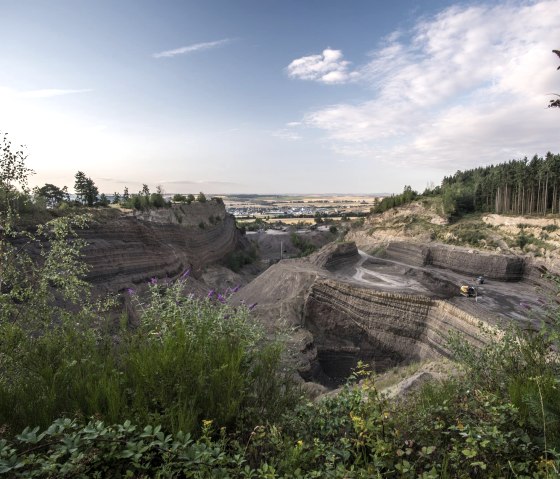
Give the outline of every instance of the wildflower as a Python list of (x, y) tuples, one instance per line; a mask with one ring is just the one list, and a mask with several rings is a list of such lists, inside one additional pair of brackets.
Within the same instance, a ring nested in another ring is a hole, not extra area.
[(249, 311), (250, 310), (253, 310), (257, 305), (259, 303), (254, 303), (248, 306)]
[(213, 422), (213, 420), (209, 419), (205, 419), (201, 422), (203, 423), (203, 428), (208, 428), (212, 426)]
[(298, 440), (297, 442), (297, 446), (300, 448), (303, 447), (303, 442), (302, 440)]
[(527, 303), (522, 301), (522, 302), (519, 303), (521, 307), (525, 308), (524, 309), (530, 310), (532, 309), (530, 305), (530, 304)]
[(225, 303), (226, 301), (225, 297), (221, 294), (218, 293), (217, 297), (218, 301), (222, 302), (220, 303)]
[(231, 289), (232, 294), (233, 293), (237, 292), (240, 288), (240, 285), (235, 286), (233, 289)]
[(157, 284), (158, 280), (158, 278), (154, 276), (154, 277), (151, 278), (149, 282), (152, 286), (153, 285)]
[(127, 288), (126, 291), (129, 296), (132, 296), (136, 294), (135, 290), (131, 288)]
[(207, 297), (208, 298), (212, 298), (215, 293), (215, 290), (213, 289), (209, 291)]
[(187, 268), (180, 277), (181, 280), (183, 280), (190, 276), (191, 270), (191, 268)]

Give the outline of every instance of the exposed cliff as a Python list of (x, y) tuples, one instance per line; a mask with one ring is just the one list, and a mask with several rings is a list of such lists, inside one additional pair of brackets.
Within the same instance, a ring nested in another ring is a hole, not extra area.
[(360, 259), (360, 257), (355, 242), (347, 242), (345, 243), (332, 243), (324, 247), (309, 257), (309, 261), (313, 264), (320, 267), (328, 269), (335, 269), (345, 265), (354, 263)]
[(79, 235), (89, 244), (84, 250), (84, 259), (92, 267), (86, 279), (99, 287), (114, 291), (145, 281), (154, 276), (160, 278), (175, 276), (190, 267), (194, 275), (198, 275), (205, 266), (219, 261), (235, 249), (244, 245), (244, 241), (236, 226), (233, 216), (226, 214), (224, 205), (213, 200), (205, 203), (195, 203), (130, 215), (124, 215), (91, 223), (89, 228), (80, 231)]
[(502, 281), (517, 281), (523, 278), (525, 267), (525, 259), (519, 256), (487, 253), (471, 249), (438, 244), (432, 244), (424, 245), (416, 243), (392, 242), (386, 248), (385, 253), (387, 257), (410, 265), (419, 266), (429, 265), (461, 273), (470, 276), (484, 275), (485, 277)]
[[(359, 360), (369, 363), (379, 372), (393, 366), (412, 361), (446, 356), (445, 337), (451, 330), (463, 333), (474, 343), (481, 342), (477, 335), (478, 318), (455, 305), (439, 299), (440, 295), (429, 293), (429, 288), (425, 288), (426, 295), (404, 294), (383, 291), (355, 282), (350, 272), (343, 280), (340, 270), (348, 271), (353, 260), (355, 269), (359, 267), (360, 257), (352, 244), (328, 245), (310, 259), (281, 261), (240, 291), (238, 299), (250, 303), (257, 302), (256, 316), (272, 332), (285, 332), (291, 360), (302, 378), (309, 381), (316, 381), (328, 386), (335, 386), (345, 379)], [(433, 284), (432, 275), (418, 274), (419, 282), (428, 278)], [(377, 267), (387, 269), (387, 265), (371, 265), (372, 271)], [(407, 277), (402, 283), (410, 285)]]
[(345, 381), (359, 359), (370, 365), (379, 373), (391, 367), (408, 362), (447, 356), (446, 339), (450, 331), (458, 332), (466, 336), (471, 342), (481, 344), (478, 334), (478, 322), (474, 317), (454, 306), (442, 301), (423, 296), (397, 294), (377, 291), (327, 279), (315, 281), (309, 292), (304, 309), (304, 326), (313, 336), (318, 360), (311, 375), (324, 384), (335, 385)]

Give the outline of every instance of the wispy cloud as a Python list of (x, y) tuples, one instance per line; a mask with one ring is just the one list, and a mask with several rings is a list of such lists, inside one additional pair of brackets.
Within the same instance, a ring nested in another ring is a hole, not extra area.
[(91, 89), (40, 89), (36, 90), (33, 90), (16, 92), (16, 95), (23, 98), (48, 98), (67, 95), (77, 94), (84, 93), (88, 93), (92, 91)]
[[(350, 156), (410, 165), (438, 167), (448, 170), (507, 160), (515, 157), (560, 150), (557, 112), (546, 108), (548, 101), (547, 92), (559, 90), (560, 79), (551, 49), (556, 48), (560, 33), (560, 0), (514, 1), (497, 4), (451, 7), (416, 24), (410, 37), (391, 35), (381, 47), (371, 53), (369, 62), (354, 69), (355, 77), (372, 92), (369, 100), (359, 103), (341, 103), (308, 112), (303, 119), (306, 126), (324, 131), (329, 145), (339, 153)], [(322, 75), (331, 71), (319, 57), (312, 61), (305, 58), (293, 61), (292, 76), (325, 82)], [(348, 78), (348, 67), (340, 54), (329, 56), (341, 72), (341, 78)]]
[(200, 51), (207, 50), (220, 47), (225, 45), (231, 42), (231, 39), (226, 38), (226, 39), (217, 40), (217, 41), (197, 43), (177, 48), (156, 53), (152, 55), (155, 58), (168, 58), (180, 55), (188, 54)]
[(344, 83), (356, 78), (357, 74), (356, 72), (349, 71), (350, 62), (343, 59), (343, 55), (341, 51), (327, 48), (320, 54), (307, 56), (296, 59), (291, 62), (286, 69), (289, 76), (294, 78), (317, 81), (328, 84)]
[(293, 130), (288, 128), (283, 128), (285, 129), (281, 129), (271, 132), (272, 136), (285, 140), (295, 141), (298, 140), (302, 139), (302, 135), (297, 132)]

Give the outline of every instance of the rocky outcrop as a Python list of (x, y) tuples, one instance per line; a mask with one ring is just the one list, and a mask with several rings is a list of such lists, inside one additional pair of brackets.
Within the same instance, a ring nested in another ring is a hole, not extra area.
[(429, 254), (429, 247), (417, 243), (401, 242), (390, 242), (384, 251), (384, 256), (393, 260), (398, 261), (410, 266), (421, 267), (426, 265)]
[(450, 331), (460, 332), (475, 344), (481, 344), (478, 334), (479, 319), (456, 306), (440, 299), (441, 295), (417, 295), (386, 292), (356, 284), (350, 280), (351, 274), (347, 275), (348, 280), (342, 280), (340, 272), (347, 270), (349, 263), (355, 256), (355, 245), (328, 245), (310, 260), (285, 260), (273, 266), (238, 293), (237, 300), (256, 304), (255, 317), (264, 324), (270, 333), (281, 333), (286, 340), (289, 359), (303, 379), (334, 387), (346, 379), (359, 360), (369, 363), (378, 372), (396, 365), (418, 360), (447, 356), (446, 337)]
[(338, 385), (346, 379), (359, 360), (371, 365), (378, 373), (391, 367), (408, 362), (447, 356), (446, 340), (450, 331), (459, 332), (476, 344), (481, 344), (478, 334), (478, 320), (450, 304), (423, 296), (406, 295), (381, 292), (327, 279), (314, 282), (305, 303), (303, 318), (304, 327), (313, 335), (317, 356), (317, 360), (311, 372), (312, 377), (329, 386)]
[(180, 225), (187, 228), (199, 226), (202, 222), (206, 225), (213, 224), (225, 219), (227, 215), (223, 202), (219, 199), (214, 199), (204, 202), (193, 202), (189, 204), (173, 204), (171, 208), (164, 208), (152, 209), (144, 211), (138, 210), (134, 210), (132, 214), (136, 219), (154, 224), (175, 225)]
[(385, 253), (388, 258), (415, 266), (424, 266), (429, 265), (434, 267), (447, 269), (470, 276), (484, 275), (485, 277), (502, 281), (517, 281), (522, 279), (525, 271), (525, 260), (521, 257), (510, 255), (501, 255), (482, 252), (470, 249), (440, 245), (423, 245), (415, 243), (393, 242), (387, 246)]
[(92, 267), (86, 279), (95, 285), (111, 291), (120, 290), (135, 284), (144, 282), (154, 276), (159, 278), (174, 277), (189, 267), (194, 275), (198, 275), (204, 267), (220, 260), (238, 247), (243, 246), (243, 239), (235, 225), (235, 219), (226, 213), (223, 205), (214, 200), (136, 214), (135, 216), (122, 216), (94, 222), (86, 229), (78, 233), (88, 244), (84, 250), (84, 259)]
[(360, 258), (358, 250), (354, 242), (347, 242), (343, 243), (331, 243), (309, 257), (309, 261), (313, 264), (319, 267), (329, 269), (334, 269), (357, 262)]

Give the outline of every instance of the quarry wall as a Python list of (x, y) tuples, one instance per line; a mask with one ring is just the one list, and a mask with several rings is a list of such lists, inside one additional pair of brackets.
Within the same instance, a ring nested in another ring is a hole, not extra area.
[(86, 279), (95, 285), (112, 291), (122, 289), (148, 280), (152, 277), (174, 277), (189, 267), (195, 275), (207, 265), (220, 260), (239, 247), (243, 247), (243, 239), (236, 227), (233, 216), (226, 214), (224, 205), (214, 201), (204, 203), (193, 203), (189, 205), (178, 205), (171, 208), (137, 212), (129, 216), (123, 216), (101, 222), (93, 222), (87, 229), (81, 230), (78, 235), (89, 244), (83, 250), (85, 260), (91, 267)]
[(397, 242), (390, 242), (386, 249), (386, 257), (393, 260), (419, 267), (429, 265), (450, 270), (472, 276), (484, 275), (485, 277), (502, 281), (517, 281), (523, 279), (526, 264), (523, 258), (512, 255), (501, 255), (481, 252), (475, 250), (444, 245), (423, 245), (415, 243)]

